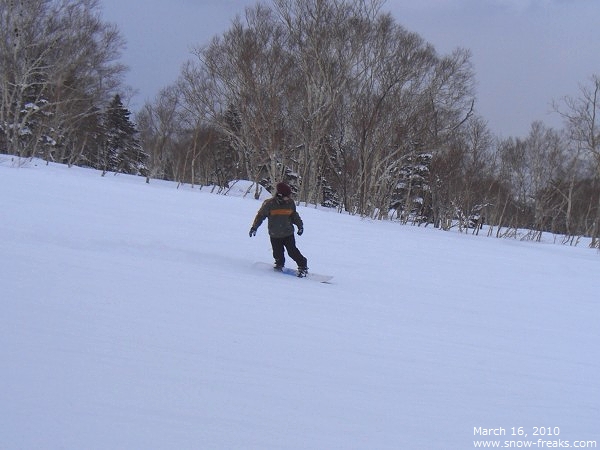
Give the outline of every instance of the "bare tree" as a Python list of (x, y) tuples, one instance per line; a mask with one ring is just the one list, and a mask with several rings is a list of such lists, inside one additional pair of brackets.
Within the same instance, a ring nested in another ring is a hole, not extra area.
[(531, 131), (526, 141), (526, 164), (528, 168), (529, 188), (528, 199), (532, 212), (532, 222), (528, 224), (531, 231), (531, 238), (540, 241), (544, 231), (553, 231), (555, 221), (559, 214), (554, 207), (554, 192), (551, 186), (552, 181), (558, 179), (564, 162), (563, 143), (559, 134), (553, 130), (544, 126), (541, 122), (534, 122), (531, 127)]
[(583, 152), (579, 146), (570, 141), (565, 137), (563, 132), (562, 144), (564, 149), (563, 155), (564, 159), (561, 164), (561, 174), (554, 179), (550, 180), (551, 188), (554, 193), (555, 199), (554, 204), (555, 214), (562, 216), (562, 225), (556, 232), (564, 234), (563, 243), (572, 243), (576, 242), (576, 238), (586, 234), (581, 205), (583, 199), (587, 198), (588, 206), (592, 196), (583, 195), (582, 182), (587, 176), (585, 174), (585, 161)]
[(290, 111), (293, 118), (292, 131), (298, 153), (297, 158), (298, 174), (300, 178), (300, 196), (305, 202), (317, 203), (321, 202), (322, 181), (325, 168), (329, 159), (328, 148), (332, 135), (336, 112), (342, 105), (344, 96), (349, 94), (349, 87), (357, 71), (357, 60), (370, 44), (368, 35), (370, 24), (377, 17), (382, 1), (376, 0), (351, 2), (340, 0), (323, 1), (319, 0), (274, 0), (275, 7), (289, 34), (289, 50), (294, 57), (295, 68), (293, 84), (296, 97)]
[(236, 152), (246, 171), (246, 177), (258, 182), (265, 178), (267, 183), (281, 179), (288, 161), (288, 153), (291, 146), (288, 142), (288, 116), (285, 112), (289, 110), (289, 74), (293, 67), (291, 57), (285, 47), (287, 39), (285, 29), (276, 20), (271, 10), (260, 5), (246, 10), (245, 23), (238, 16), (230, 29), (222, 38), (216, 38), (207, 46), (196, 50), (197, 64), (188, 64), (183, 71), (184, 95), (187, 106), (199, 115), (210, 119)]
[(175, 85), (162, 89), (156, 97), (154, 103), (147, 102), (138, 113), (136, 118), (140, 132), (140, 139), (149, 156), (148, 167), (148, 178), (169, 179), (174, 179), (173, 162), (174, 144), (181, 133), (180, 122), (178, 118), (178, 107), (181, 100)]
[(357, 209), (363, 214), (368, 215), (375, 213), (382, 217), (387, 214), (391, 193), (397, 184), (403, 162), (403, 157), (413, 151), (416, 145), (420, 145), (421, 127), (416, 117), (423, 108), (428, 73), (435, 64), (435, 55), (432, 47), (428, 45), (418, 36), (393, 23), (390, 15), (381, 17), (371, 28), (367, 46), (360, 55), (359, 64), (360, 69), (352, 83), (353, 116), (351, 126), (357, 143), (359, 172), (357, 181), (358, 201)]
[(432, 200), (432, 211), (434, 226), (446, 229), (456, 223), (461, 231), (473, 228), (474, 232), (478, 232), (480, 226), (485, 219), (486, 211), (491, 202), (489, 189), (491, 180), (493, 176), (493, 139), (485, 121), (481, 118), (476, 116), (468, 121), (460, 132), (453, 133), (448, 146), (434, 156), (431, 171), (432, 179), (430, 185)]
[[(561, 105), (555, 103), (555, 110), (564, 118), (569, 138), (576, 146), (577, 151), (581, 150), (589, 155), (595, 165), (595, 183), (600, 184), (600, 83), (600, 76), (594, 75), (591, 79), (591, 84), (587, 86), (580, 86), (580, 98), (564, 97)], [(594, 205), (593, 224), (591, 230), (591, 247), (600, 248), (600, 196), (598, 196), (598, 203)]]
[[(198, 124), (211, 123), (234, 150), (245, 177), (269, 185), (286, 176), (297, 188), (300, 201), (322, 203), (326, 189), (334, 197), (336, 188), (343, 192), (344, 208), (367, 215), (386, 216), (408, 161), (429, 158), (472, 114), (472, 75), (468, 52), (460, 50), (442, 58), (422, 38), (396, 24), (390, 14), (380, 14), (381, 0), (275, 0), (273, 10), (261, 5), (246, 10), (244, 20), (238, 17), (224, 36), (214, 38), (209, 45), (196, 49), (197, 60), (186, 65), (182, 73), (181, 91), (183, 108), (199, 118)], [(411, 201), (412, 192), (409, 188), (406, 201)]]
[(124, 42), (114, 26), (101, 22), (97, 13), (99, 0), (32, 0), (28, 1), (2, 0), (0, 5), (0, 132), (7, 152), (23, 156), (39, 155), (54, 160), (73, 162), (73, 155), (81, 154), (81, 144), (89, 138), (78, 133), (79, 126), (110, 100), (110, 95), (120, 84), (124, 67), (116, 62)]

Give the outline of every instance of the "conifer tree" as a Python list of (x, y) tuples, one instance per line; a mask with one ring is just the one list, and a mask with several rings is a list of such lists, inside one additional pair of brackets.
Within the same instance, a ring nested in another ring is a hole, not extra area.
[(136, 175), (146, 175), (148, 155), (144, 152), (137, 136), (138, 134), (137, 129), (130, 119), (131, 112), (123, 106), (120, 96), (117, 93), (111, 102), (104, 116), (104, 125), (105, 137), (103, 153), (103, 174), (108, 171)]

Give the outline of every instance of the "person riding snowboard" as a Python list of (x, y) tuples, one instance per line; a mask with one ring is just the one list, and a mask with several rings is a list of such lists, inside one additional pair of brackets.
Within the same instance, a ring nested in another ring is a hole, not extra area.
[(281, 182), (276, 185), (276, 191), (273, 197), (264, 201), (255, 218), (249, 233), (250, 237), (255, 236), (258, 228), (267, 217), (268, 219), (268, 229), (275, 262), (274, 269), (282, 271), (285, 264), (284, 248), (288, 254), (298, 265), (298, 277), (304, 277), (308, 275), (307, 260), (297, 248), (294, 236), (294, 224), (298, 228), (297, 233), (299, 236), (303, 234), (303, 223), (300, 216), (296, 210), (295, 202), (290, 198), (292, 193), (290, 186), (285, 183)]

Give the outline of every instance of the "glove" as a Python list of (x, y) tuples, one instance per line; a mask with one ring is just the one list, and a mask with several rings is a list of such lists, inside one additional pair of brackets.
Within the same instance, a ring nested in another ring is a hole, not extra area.
[(256, 236), (256, 232), (257, 232), (256, 228), (252, 227), (249, 232), (249, 237), (251, 237)]
[(304, 228), (298, 228), (297, 233), (300, 237), (302, 235), (304, 230), (302, 229)]

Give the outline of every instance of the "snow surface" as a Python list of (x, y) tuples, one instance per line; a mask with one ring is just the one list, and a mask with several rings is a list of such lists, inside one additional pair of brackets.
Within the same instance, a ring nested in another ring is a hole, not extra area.
[(496, 239), (367, 220), (309, 207), (299, 207), (306, 233), (296, 241), (315, 272), (333, 274), (332, 284), (321, 284), (254, 270), (253, 262), (271, 260), (265, 224), (251, 240), (247, 231), (261, 203), (235, 189), (226, 196), (168, 183), (121, 175), (101, 177), (98, 171), (32, 161), (18, 165), (10, 156), (0, 155), (0, 449), (473, 449), (474, 428), (505, 428), (509, 440), (512, 427), (524, 427), (531, 440), (533, 427), (559, 427), (562, 440), (600, 439), (600, 347), (599, 330), (600, 254), (590, 248)]

